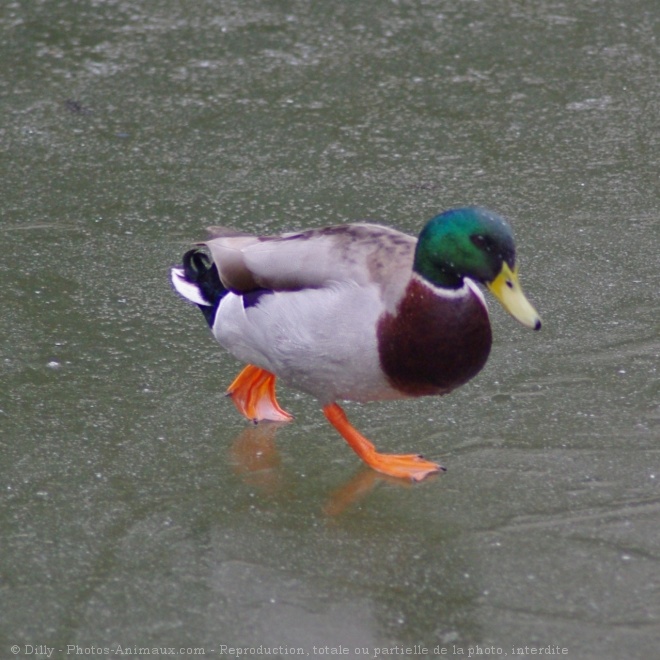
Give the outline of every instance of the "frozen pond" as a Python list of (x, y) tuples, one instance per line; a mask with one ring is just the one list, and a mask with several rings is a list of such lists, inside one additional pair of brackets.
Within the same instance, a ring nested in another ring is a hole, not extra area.
[[(179, 656), (234, 657), (245, 647), (285, 658), (299, 648), (311, 657), (340, 653), (352, 657), (529, 657), (540, 649), (575, 660), (648, 660), (660, 645), (659, 259), (660, 50), (657, 0), (478, 2), (464, 0), (327, 2), (111, 0), (94, 2), (6, 2), (0, 14), (1, 271), (0, 508), (0, 658), (83, 657), (148, 657), (140, 649), (173, 648)], [(281, 387), (280, 402), (297, 417), (293, 424), (249, 426), (221, 394), (241, 367), (213, 342), (200, 314), (171, 292), (167, 270), (210, 223), (265, 233), (373, 218), (413, 234), (437, 211), (463, 204), (483, 204), (509, 217), (517, 235), (523, 287), (545, 320), (541, 333), (525, 331), (489, 298), (494, 331), (492, 358), (478, 378), (448, 397), (346, 407), (351, 420), (384, 451), (423, 453), (447, 466), (447, 473), (413, 486), (380, 477), (363, 466), (323, 417), (316, 400)]]

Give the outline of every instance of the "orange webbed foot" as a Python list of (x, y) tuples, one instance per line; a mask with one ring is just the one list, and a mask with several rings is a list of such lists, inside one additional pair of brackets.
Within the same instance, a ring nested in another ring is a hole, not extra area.
[(226, 393), (232, 400), (239, 412), (252, 421), (291, 421), (294, 417), (280, 407), (275, 397), (275, 375), (268, 371), (252, 365), (248, 365), (242, 370), (229, 387)]
[(334, 403), (324, 406), (323, 411), (327, 419), (342, 436), (363, 461), (373, 469), (390, 476), (420, 481), (428, 476), (445, 470), (441, 465), (431, 462), (416, 454), (402, 455), (379, 453), (371, 442), (359, 433), (350, 423), (341, 407)]

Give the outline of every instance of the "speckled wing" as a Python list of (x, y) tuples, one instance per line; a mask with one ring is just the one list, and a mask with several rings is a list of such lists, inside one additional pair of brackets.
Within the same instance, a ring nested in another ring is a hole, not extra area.
[(381, 289), (381, 295), (388, 301), (398, 299), (410, 278), (416, 239), (393, 229), (374, 224), (355, 223), (269, 237), (254, 236), (219, 227), (210, 228), (211, 238), (204, 243), (210, 251), (224, 286), (235, 292), (244, 292), (256, 289), (280, 291), (319, 288), (339, 283), (348, 283), (362, 287), (377, 284)]

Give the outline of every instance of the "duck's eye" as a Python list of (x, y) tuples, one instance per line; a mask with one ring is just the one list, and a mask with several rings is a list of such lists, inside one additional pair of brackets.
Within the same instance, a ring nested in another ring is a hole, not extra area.
[(470, 237), (471, 242), (478, 248), (485, 251), (490, 251), (492, 246), (491, 245), (491, 240), (487, 237), (483, 235), (479, 234), (475, 234)]
[(506, 286), (511, 289), (515, 288), (514, 287), (514, 285), (512, 281), (510, 280), (506, 280)]

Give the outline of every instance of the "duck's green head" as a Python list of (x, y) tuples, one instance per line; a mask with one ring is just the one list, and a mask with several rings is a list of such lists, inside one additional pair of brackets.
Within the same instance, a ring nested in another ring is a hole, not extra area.
[(417, 243), (413, 271), (437, 287), (453, 289), (461, 287), (465, 277), (483, 283), (496, 297), (507, 311), (523, 325), (538, 330), (541, 326), (541, 321), (536, 311), (526, 299), (518, 282), (514, 240), (510, 226), (503, 218), (486, 209), (478, 207), (467, 207), (449, 210), (431, 219), (422, 230)]

